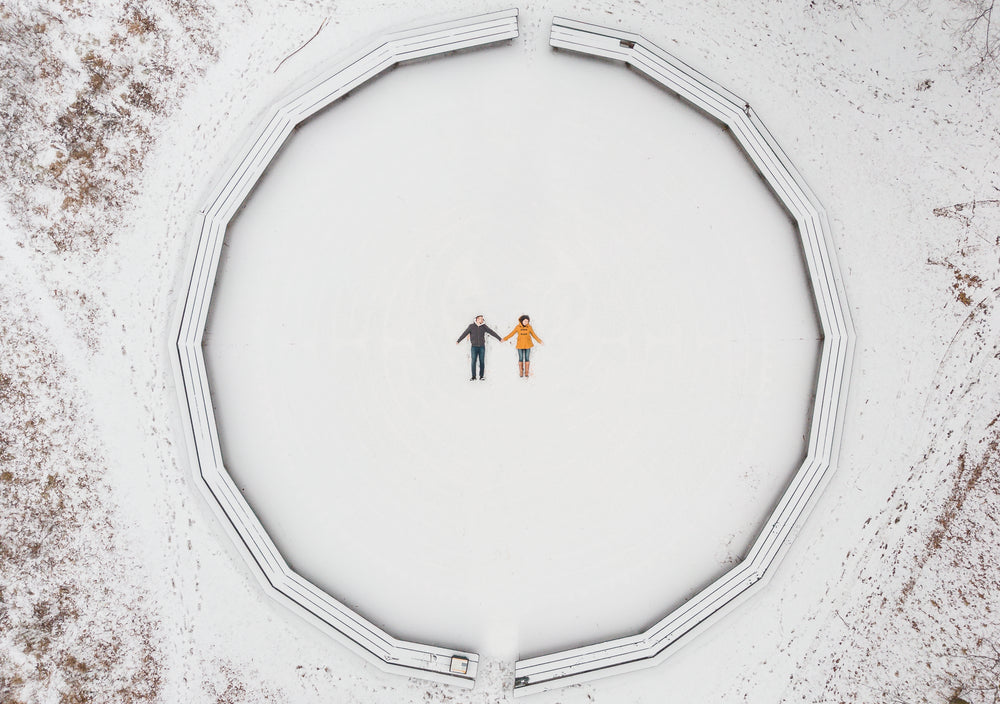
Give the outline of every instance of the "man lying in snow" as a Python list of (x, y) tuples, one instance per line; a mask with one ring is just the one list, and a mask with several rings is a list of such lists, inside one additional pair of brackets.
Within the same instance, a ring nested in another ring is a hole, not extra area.
[(479, 362), (479, 378), (481, 381), (484, 377), (485, 357), (485, 336), (487, 332), (492, 335), (498, 340), (502, 339), (497, 333), (485, 325), (483, 315), (477, 315), (474, 323), (470, 324), (458, 339), (456, 344), (459, 344), (467, 335), (470, 337), (472, 357), (471, 367), (472, 373), (471, 380), (476, 380), (476, 361), (478, 356)]

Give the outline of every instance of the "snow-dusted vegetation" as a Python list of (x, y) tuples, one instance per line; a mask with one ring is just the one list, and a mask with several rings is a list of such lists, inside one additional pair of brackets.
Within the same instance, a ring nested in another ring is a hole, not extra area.
[[(382, 675), (265, 598), (191, 480), (168, 359), (168, 333), (192, 236), (190, 222), (212, 179), (260, 111), (302, 74), (385, 29), (423, 20), (501, 8), (479, 2), (206, 2), (163, 0), (143, 2), (16, 1), (0, 6), (0, 161), (3, 171), (0, 252), (0, 701), (5, 702), (493, 702), (511, 697), (511, 663), (487, 657), (474, 692)], [(536, 696), (544, 702), (629, 701), (947, 702), (956, 695), (974, 704), (998, 701), (1000, 558), (1000, 347), (1000, 119), (996, 107), (1000, 81), (993, 2), (948, 0), (897, 2), (558, 2), (521, 6), (521, 38), (501, 51), (525, 54), (527, 67), (548, 61), (547, 24), (554, 14), (637, 30), (749, 99), (816, 192), (829, 214), (859, 338), (841, 461), (769, 587), (659, 668)], [(472, 499), (468, 515), (497, 516), (495, 506)], [(441, 347), (450, 355), (465, 318)], [(714, 263), (706, 256), (697, 267), (709, 281)]]

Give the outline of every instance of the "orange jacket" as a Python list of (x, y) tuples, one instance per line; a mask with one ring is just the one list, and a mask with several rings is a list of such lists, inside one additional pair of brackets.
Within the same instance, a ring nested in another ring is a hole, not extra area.
[(515, 325), (515, 328), (501, 341), (506, 341), (514, 335), (519, 335), (516, 344), (517, 349), (527, 349), (533, 347), (532, 337), (539, 342), (543, 342), (534, 332), (530, 324), (525, 326), (519, 323)]

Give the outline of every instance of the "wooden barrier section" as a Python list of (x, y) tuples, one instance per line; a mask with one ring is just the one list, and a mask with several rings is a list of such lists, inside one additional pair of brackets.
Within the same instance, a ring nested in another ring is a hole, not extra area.
[(173, 364), (187, 430), (191, 462), (198, 484), (267, 593), (370, 662), (385, 671), (472, 688), (476, 675), (479, 655), (394, 638), (293, 571), (287, 564), (225, 469), (201, 345), (221, 250), (229, 222), (296, 125), (361, 85), (400, 63), (513, 39), (518, 36), (516, 8), (389, 34), (379, 39), (352, 58), (327, 69), (274, 104), (250, 134), (200, 210), (196, 223), (194, 251), (188, 266), (191, 276), (173, 327), (176, 353)]
[(836, 464), (855, 342), (854, 331), (836, 258), (831, 248), (829, 223), (820, 203), (748, 103), (637, 34), (556, 17), (551, 27), (550, 44), (554, 48), (623, 62), (727, 128), (796, 223), (824, 337), (806, 457), (742, 562), (647, 630), (632, 636), (518, 661), (515, 668), (515, 694), (522, 695), (656, 665), (764, 584), (790, 541), (794, 529), (811, 506), (828, 471)]

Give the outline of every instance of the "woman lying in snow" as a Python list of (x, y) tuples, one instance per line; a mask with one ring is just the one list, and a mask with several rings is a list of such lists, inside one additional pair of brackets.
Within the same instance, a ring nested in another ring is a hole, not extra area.
[(514, 335), (518, 336), (516, 346), (518, 353), (518, 358), (520, 377), (530, 377), (530, 352), (533, 345), (532, 338), (543, 344), (542, 340), (535, 334), (530, 324), (530, 318), (526, 315), (522, 315), (519, 319), (519, 324), (501, 341), (506, 341)]

